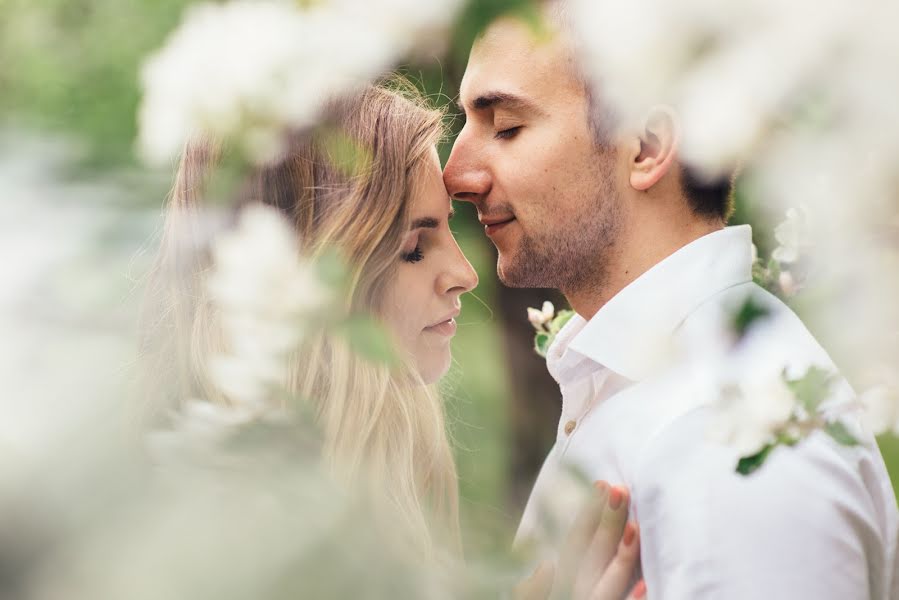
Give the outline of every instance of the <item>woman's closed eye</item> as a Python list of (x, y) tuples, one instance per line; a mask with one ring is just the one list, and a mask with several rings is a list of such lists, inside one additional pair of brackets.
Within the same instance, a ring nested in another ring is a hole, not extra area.
[(416, 263), (421, 261), (424, 257), (420, 244), (417, 244), (414, 249), (410, 252), (402, 252), (402, 259), (409, 263)]

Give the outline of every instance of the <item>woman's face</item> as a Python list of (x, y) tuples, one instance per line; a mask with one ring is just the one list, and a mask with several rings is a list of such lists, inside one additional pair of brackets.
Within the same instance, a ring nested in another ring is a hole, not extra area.
[(449, 220), (452, 215), (451, 202), (443, 183), (438, 156), (435, 148), (413, 181), (411, 211), (411, 226), (403, 242), (396, 275), (387, 290), (383, 310), (387, 323), (403, 348), (411, 357), (420, 375), (426, 383), (434, 383), (446, 373), (451, 363), (450, 342), (456, 331), (456, 318), (459, 314), (461, 305), (460, 296), (474, 288), (479, 281), (476, 273), (461, 251), (449, 227)]

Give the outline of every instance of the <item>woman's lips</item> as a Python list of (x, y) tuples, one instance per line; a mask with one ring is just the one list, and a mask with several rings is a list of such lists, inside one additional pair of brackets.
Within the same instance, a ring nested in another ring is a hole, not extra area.
[(451, 337), (455, 334), (457, 327), (456, 322), (454, 318), (450, 318), (450, 319), (425, 328), (425, 331), (431, 332), (440, 335)]

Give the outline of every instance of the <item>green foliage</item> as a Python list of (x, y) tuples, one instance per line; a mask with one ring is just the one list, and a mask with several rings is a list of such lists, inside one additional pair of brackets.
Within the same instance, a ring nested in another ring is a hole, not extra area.
[(836, 421), (825, 424), (825, 430), (834, 440), (843, 445), (848, 446), (854, 446), (859, 444), (859, 441), (851, 434), (846, 426), (841, 422)]
[(350, 344), (354, 351), (364, 358), (373, 362), (395, 364), (398, 359), (387, 331), (381, 323), (368, 316), (357, 315), (349, 318), (341, 326), (341, 332)]
[(472, 45), (479, 35), (496, 19), (505, 15), (514, 16), (522, 19), (538, 30), (542, 27), (538, 8), (534, 0), (470, 0), (466, 6), (458, 21), (453, 42), (453, 58), (462, 64), (466, 61)]
[(548, 350), (558, 333), (564, 326), (574, 315), (574, 311), (570, 310), (561, 310), (553, 317), (551, 321), (543, 325), (535, 334), (534, 345), (535, 352), (541, 357), (546, 358)]
[(776, 446), (775, 444), (767, 444), (758, 452), (752, 455), (741, 458), (738, 462), (736, 470), (739, 474), (746, 476), (751, 474), (761, 467), (771, 452)]
[(330, 288), (335, 290), (339, 293), (346, 289), (349, 277), (349, 272), (345, 262), (336, 248), (329, 248), (323, 252), (317, 257), (316, 262), (317, 274), (320, 281)]
[(548, 332), (538, 332), (535, 336), (535, 350), (538, 355), (545, 358), (552, 340), (552, 338)]
[(334, 168), (350, 178), (364, 173), (370, 169), (372, 161), (371, 151), (339, 129), (331, 128), (324, 132), (321, 143), (325, 153)]
[(802, 378), (794, 380), (786, 380), (787, 384), (801, 405), (809, 415), (816, 415), (822, 402), (828, 398), (836, 381), (836, 376), (831, 372), (816, 366), (811, 366)]
[(753, 296), (748, 296), (733, 315), (732, 326), (735, 333), (742, 338), (756, 322), (767, 317), (770, 312), (767, 308), (760, 304)]
[(192, 2), (188, 0), (7, 0), (0, 5), (0, 119), (57, 132), (73, 133), (88, 144), (88, 166), (122, 165), (134, 162), (132, 147), (136, 132), (136, 114), (139, 98), (139, 68), (148, 53), (159, 47), (181, 18), (183, 9)]

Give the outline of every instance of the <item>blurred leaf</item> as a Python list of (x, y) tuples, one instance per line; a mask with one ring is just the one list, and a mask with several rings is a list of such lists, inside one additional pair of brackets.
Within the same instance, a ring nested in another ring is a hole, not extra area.
[(319, 279), (326, 285), (335, 290), (339, 291), (344, 289), (349, 277), (349, 272), (344, 261), (340, 255), (336, 248), (329, 248), (322, 252), (316, 260), (316, 266)]
[(848, 446), (854, 446), (859, 444), (859, 441), (851, 434), (846, 426), (841, 421), (836, 421), (825, 424), (825, 430), (834, 440), (843, 445)]
[(740, 306), (733, 316), (732, 327), (739, 338), (744, 337), (751, 327), (759, 320), (765, 318), (769, 315), (769, 310), (763, 306), (750, 294)]
[(353, 350), (365, 359), (375, 362), (390, 364), (394, 364), (399, 361), (396, 355), (387, 330), (383, 325), (371, 317), (357, 315), (348, 319), (342, 326), (343, 331)]
[(755, 454), (741, 458), (738, 462), (736, 470), (739, 474), (746, 476), (754, 472), (762, 466), (775, 445), (771, 444), (767, 444), (762, 450)]
[(800, 403), (811, 416), (817, 414), (819, 406), (829, 395), (836, 378), (834, 374), (817, 366), (812, 366), (801, 379), (785, 381)]
[(370, 169), (372, 158), (371, 151), (341, 130), (333, 127), (325, 131), (320, 142), (333, 167), (348, 177), (353, 177), (366, 172)]
[(573, 310), (560, 310), (550, 323), (549, 328), (550, 332), (554, 335), (558, 333), (562, 329), (575, 314)]
[(535, 350), (537, 354), (544, 358), (547, 356), (547, 352), (549, 347), (551, 343), (551, 335), (545, 332), (540, 332), (535, 335)]

